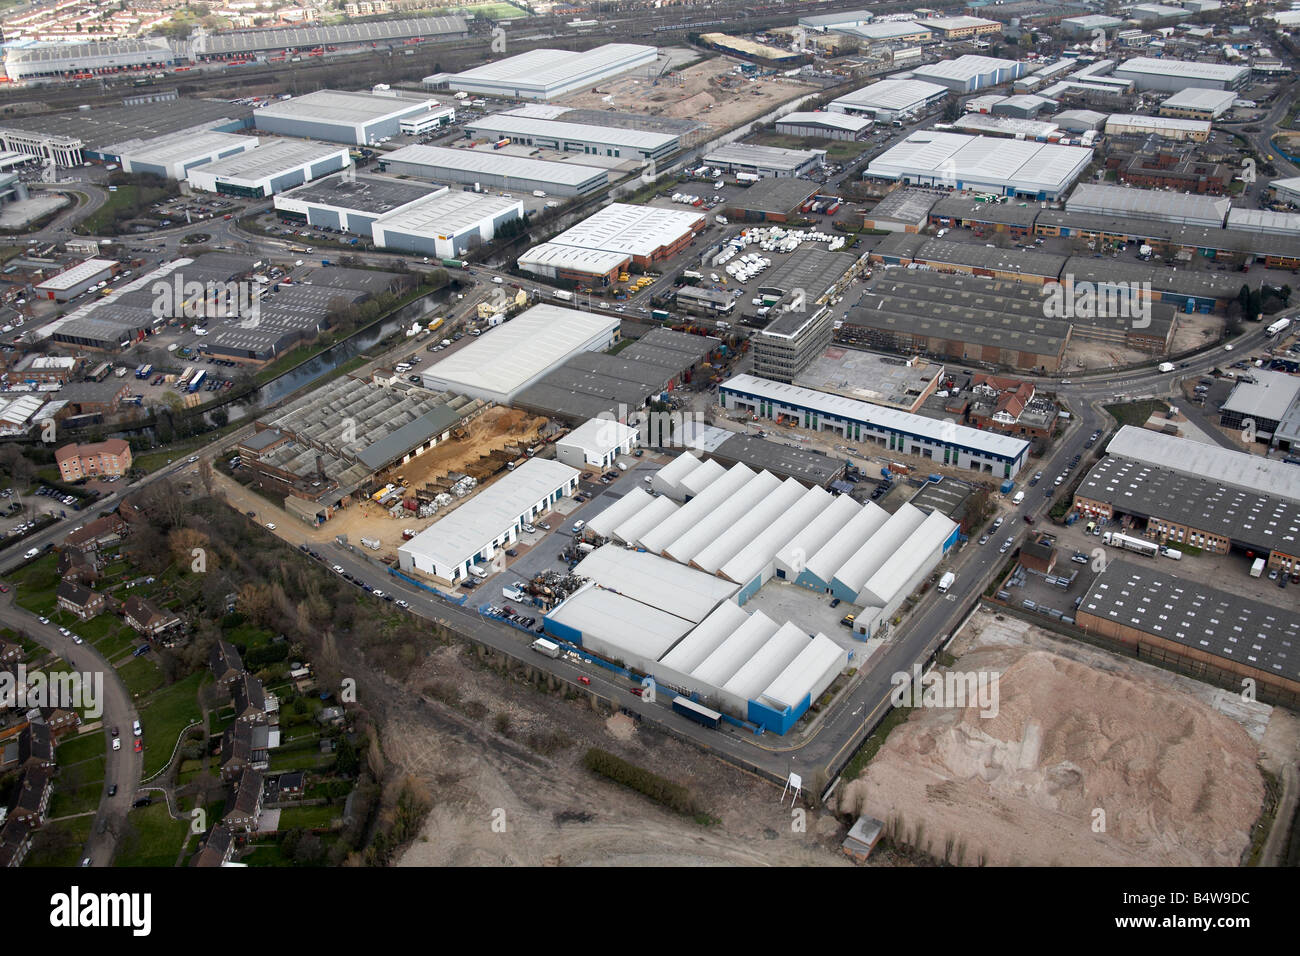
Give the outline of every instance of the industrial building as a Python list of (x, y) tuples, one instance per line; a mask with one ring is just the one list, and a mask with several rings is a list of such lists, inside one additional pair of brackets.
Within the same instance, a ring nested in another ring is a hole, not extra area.
[(745, 173), (762, 177), (790, 178), (803, 176), (811, 172), (826, 159), (826, 150), (796, 150), (739, 143), (731, 143), (716, 148), (703, 157), (703, 163), (720, 168), (732, 173)]
[(516, 541), (524, 523), (529, 523), (551, 509), (560, 498), (573, 494), (581, 474), (578, 470), (561, 462), (538, 458), (531, 458), (484, 488), (418, 535), (401, 546), (398, 551), (399, 568), (406, 573), (417, 571), (454, 585), (470, 576), (475, 568), (482, 575), (484, 566)]
[(345, 148), (322, 142), (282, 139), (267, 142), (248, 152), (192, 168), (186, 178), (192, 189), (248, 198), (265, 198), (351, 166), (349, 151)]
[(454, 107), (440, 107), (432, 109), (430, 112), (402, 119), (399, 124), (399, 128), (402, 135), (413, 136), (423, 136), (454, 124), (456, 120), (456, 112)]
[(639, 435), (636, 428), (616, 420), (612, 417), (590, 419), (556, 441), (556, 459), (578, 469), (607, 469), (613, 467), (619, 455), (628, 455), (639, 445)]
[[(704, 229), (707, 219), (697, 210), (612, 203), (581, 222), (559, 234), (544, 245), (548, 247), (565, 247), (583, 251), (611, 253), (627, 257), (639, 267), (648, 268), (679, 253)], [(523, 256), (520, 268), (527, 268), (539, 260)]]
[(382, 155), (378, 161), (379, 169), (397, 175), (465, 185), (476, 184), (488, 189), (512, 191), (540, 191), (550, 195), (568, 197), (588, 194), (608, 185), (608, 172), (604, 168), (505, 155), (499, 152), (412, 145)]
[(823, 139), (853, 141), (862, 139), (873, 125), (873, 120), (840, 112), (792, 112), (780, 118), (776, 123), (776, 132), (780, 134)]
[(658, 58), (658, 48), (651, 46), (622, 43), (609, 43), (584, 51), (552, 49), (536, 49), (453, 75), (449, 81), (450, 89), (478, 95), (522, 99), (549, 100), (577, 90), (590, 88), (605, 80), (634, 70), (653, 66)]
[(66, 302), (82, 294), (101, 281), (111, 278), (119, 266), (116, 260), (92, 258), (79, 263), (35, 285), (36, 295), (60, 302)]
[(1188, 225), (1212, 227), (1223, 227), (1232, 202), (1229, 198), (1139, 189), (1108, 185), (1086, 183), (1078, 186), (1068, 198), (1065, 207), (1066, 212), (1129, 217)]
[(1300, 206), (1300, 176), (1282, 179), (1273, 180), (1269, 184), (1278, 200)]
[(966, 15), (947, 17), (927, 17), (923, 22), (927, 28), (938, 33), (946, 40), (962, 39), (991, 34), (1000, 34), (1004, 28), (1000, 22)]
[(1246, 85), (1251, 73), (1250, 66), (1186, 61), (1162, 58), (1134, 57), (1115, 67), (1112, 74), (1115, 78), (1131, 80), (1139, 91), (1153, 91), (1176, 92), (1189, 88), (1198, 88), (1218, 90), (1237, 90)]
[(919, 66), (911, 71), (914, 77), (922, 81), (932, 82), (958, 94), (970, 93), (1011, 82), (1021, 77), (1026, 72), (1026, 64), (1022, 61), (968, 54), (957, 58)]
[(179, 139), (171, 135), (121, 145), (120, 161), (123, 172), (142, 174), (151, 174), (172, 180), (185, 180), (192, 168), (250, 151), (259, 145), (258, 138), (230, 133), (204, 131)]
[(757, 289), (759, 294), (768, 298), (774, 319), (752, 336), (755, 370), (757, 374), (780, 381), (791, 381), (831, 339), (834, 319), (826, 304), (831, 297), (865, 267), (865, 261), (847, 253), (805, 247), (795, 251), (785, 262), (766, 275)]
[(1163, 562), (1155, 564), (1112, 558), (1092, 584), (1074, 615), (1076, 624), (1085, 632), (1109, 638), (1129, 648), (1138, 658), (1238, 692), (1248, 679), (1255, 685), (1257, 700), (1293, 707), (1300, 701), (1300, 674), (1294, 649), (1300, 638), (1300, 623), (1289, 609), (1278, 608), (1170, 573)]
[(1110, 32), (1124, 25), (1124, 20), (1116, 17), (1098, 14), (1090, 14), (1061, 19), (1059, 26), (1065, 32), (1072, 35), (1086, 34), (1092, 36), (1095, 30)]
[(62, 166), (79, 166), (86, 160), (121, 163), (121, 148), (132, 148), (144, 140), (167, 138), (176, 143), (207, 131), (234, 132), (250, 128), (253, 108), (221, 100), (187, 98), (140, 105), (102, 106), (92, 109), (0, 119), (0, 144), (5, 149)]
[(77, 74), (114, 73), (127, 70), (167, 69), (183, 60), (166, 39), (151, 37), (135, 39), (112, 39), (93, 42), (40, 44), (26, 47), (16, 46), (4, 50), (5, 73), (11, 83), (43, 77), (70, 77)]
[(1109, 442), (1105, 457), (1089, 471), (1075, 492), (1074, 506), (1084, 515), (1111, 518), (1123, 515), (1140, 522), (1134, 532), (1168, 545), (1183, 545), (1222, 555), (1234, 550), (1268, 558), (1268, 566), (1290, 572), (1300, 571), (1300, 478), (1294, 465), (1133, 426), (1123, 426)]
[(274, 206), (280, 219), (313, 226), (334, 229), (369, 238), (373, 222), (389, 214), (402, 212), (430, 197), (446, 193), (449, 189), (444, 186), (434, 186), (383, 176), (357, 174), (351, 171), (344, 171), (275, 195)]
[(309, 51), (324, 46), (343, 46), (372, 48), (379, 44), (390, 46), (393, 42), (420, 39), (452, 39), (466, 36), (468, 31), (465, 19), (459, 16), (442, 16), (359, 22), (352, 20), (337, 26), (317, 26), (271, 29), (228, 31), (205, 35), (194, 35), (190, 41), (193, 55), (201, 59), (293, 50)]
[(931, 211), (946, 191), (906, 187), (899, 187), (891, 191), (871, 208), (863, 212), (863, 228), (894, 232), (916, 233), (922, 230), (927, 224)]
[(483, 244), (491, 242), (502, 225), (523, 219), (523, 203), (519, 200), (467, 192), (446, 192), (434, 195), (378, 218), (371, 225), (373, 240), (378, 248), (440, 258), (456, 258)]
[(848, 464), (846, 460), (808, 449), (693, 421), (688, 419), (682, 423), (680, 444), (727, 469), (741, 463), (757, 471), (767, 470), (781, 479), (794, 478), (805, 486), (833, 489), (838, 481), (844, 477)]
[(846, 440), (876, 442), (891, 451), (919, 456), (946, 465), (991, 474), (999, 479), (1014, 477), (1026, 463), (1030, 443), (1020, 439), (953, 424), (807, 388), (741, 374), (719, 385), (719, 404), (730, 410), (740, 409), (770, 420), (790, 418), (798, 427), (836, 433)]
[(1237, 98), (1235, 91), (1190, 87), (1179, 91), (1162, 101), (1159, 110), (1160, 116), (1209, 121), (1218, 119), (1232, 109)]
[(1220, 425), (1240, 432), (1248, 428), (1254, 432), (1258, 441), (1269, 442), (1282, 422), (1300, 398), (1300, 378), (1284, 372), (1267, 369), (1252, 369), (1247, 380), (1237, 381), (1228, 397), (1220, 406)]
[(533, 247), (518, 257), (516, 264), (519, 269), (558, 284), (606, 289), (615, 283), (631, 261), (631, 255), (626, 252), (584, 249), (577, 246), (546, 242)]
[(1118, 113), (1110, 115), (1105, 126), (1105, 131), (1108, 136), (1125, 135), (1146, 135), (1174, 141), (1207, 142), (1211, 131), (1211, 122), (1204, 120), (1174, 118), (1167, 115), (1151, 116)]
[(355, 378), (343, 376), (257, 421), (255, 434), (239, 444), (242, 466), (252, 471), (261, 490), (283, 496), (285, 509), (307, 523), (317, 525), (329, 519), (337, 510), (361, 498), (379, 472), (406, 463), (449, 439), (457, 426), (481, 412), (484, 404), (459, 395), (387, 388)]
[(1005, 249), (943, 239), (896, 233), (884, 238), (870, 254), (872, 260), (891, 265), (909, 265), (926, 266), (943, 271), (1042, 285), (1059, 279), (1067, 259), (1063, 256), (1029, 250)]
[(550, 370), (578, 353), (608, 349), (619, 340), (620, 317), (578, 311), (541, 303), (530, 308), (508, 323), (490, 329), (474, 341), (425, 369), (422, 375), (425, 386), (436, 391), (451, 391), (503, 404), (510, 404), (518, 393), (540, 379)]
[[(513, 404), (547, 416), (577, 423), (593, 418), (610, 418), (639, 426), (645, 404), (709, 372), (705, 365), (723, 344), (718, 338), (655, 328), (612, 355), (594, 351), (576, 353), (517, 394)], [(655, 429), (661, 425), (674, 434), (682, 422), (678, 412), (675, 419), (652, 418), (644, 443), (658, 444)]]
[(801, 216), (801, 206), (819, 193), (819, 184), (806, 180), (794, 178), (772, 178), (763, 179), (743, 190), (737, 191), (729, 198), (724, 214), (730, 221), (749, 223), (784, 223)]
[(833, 32), (859, 41), (866, 46), (881, 44), (933, 43), (939, 41), (934, 33), (919, 22), (910, 20), (882, 22), (829, 28)]
[(874, 21), (874, 15), (868, 10), (852, 10), (828, 14), (806, 17), (800, 17), (797, 22), (798, 26), (819, 32), (840, 28), (862, 26)]
[(933, 186), (963, 190), (977, 190), (1044, 200), (1057, 198), (1065, 193), (1091, 163), (1093, 154), (1089, 148), (932, 131), (916, 131), (871, 161), (865, 175), (870, 178), (901, 181), (910, 185)]
[(499, 113), (462, 123), (469, 138), (509, 139), (512, 143), (570, 153), (644, 161), (665, 159), (680, 148), (680, 138), (673, 134), (619, 127), (566, 122)]
[(940, 84), (910, 79), (884, 79), (831, 101), (827, 106), (827, 111), (856, 115), (870, 115), (877, 121), (889, 122), (900, 116), (918, 116), (941, 103), (949, 95), (949, 88)]
[(400, 135), (401, 120), (417, 118), (441, 106), (433, 97), (388, 91), (375, 93), (320, 90), (286, 100), (275, 100), (254, 112), (254, 123), (257, 129), (281, 135), (355, 145), (373, 144), (384, 138)]

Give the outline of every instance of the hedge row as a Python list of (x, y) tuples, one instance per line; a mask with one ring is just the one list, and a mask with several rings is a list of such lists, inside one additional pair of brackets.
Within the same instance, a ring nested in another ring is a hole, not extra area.
[(588, 770), (629, 788), (674, 811), (686, 815), (697, 813), (696, 801), (688, 788), (674, 783), (598, 748), (590, 748), (583, 757), (583, 764)]

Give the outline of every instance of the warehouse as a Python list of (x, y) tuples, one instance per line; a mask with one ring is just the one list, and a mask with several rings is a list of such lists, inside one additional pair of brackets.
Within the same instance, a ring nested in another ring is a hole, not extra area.
[(1207, 121), (1218, 119), (1232, 109), (1237, 97), (1235, 92), (1228, 90), (1218, 90), (1190, 87), (1175, 93), (1161, 103), (1159, 110), (1161, 116)]
[(942, 363), (930, 362), (918, 356), (902, 358), (833, 345), (825, 348), (794, 380), (795, 385), (911, 413), (918, 412), (926, 399), (936, 391), (946, 371)]
[(518, 257), (516, 264), (519, 269), (563, 285), (599, 288), (606, 288), (615, 283), (631, 262), (631, 255), (625, 252), (590, 249), (550, 242), (546, 242), (532, 248)]
[(1174, 141), (1207, 142), (1211, 131), (1211, 122), (1203, 120), (1172, 118), (1166, 115), (1158, 116), (1148, 116), (1132, 114), (1113, 114), (1108, 118), (1105, 128), (1106, 135), (1146, 135)]
[(795, 178), (765, 178), (745, 189), (736, 191), (728, 200), (724, 215), (732, 221), (750, 223), (784, 223), (793, 218), (799, 218), (802, 205), (818, 194), (819, 187), (817, 183)]
[(1098, 184), (1082, 184), (1075, 189), (1066, 202), (1065, 208), (1068, 213), (1086, 213), (1137, 218), (1197, 226), (1222, 227), (1231, 206), (1229, 198), (1140, 189)]
[(1061, 138), (1060, 130), (1054, 123), (1013, 117), (1005, 115), (968, 114), (955, 120), (954, 126), (959, 132), (972, 134), (1007, 137), (1038, 142), (1055, 142)]
[(1107, 562), (1104, 572), (1095, 579), (1074, 616), (1077, 625), (1086, 632), (1114, 639), (1144, 660), (1238, 692), (1249, 681), (1260, 701), (1294, 707), (1300, 700), (1300, 674), (1294, 649), (1300, 638), (1300, 623), (1290, 610), (1271, 606), (1167, 572), (1167, 568), (1115, 558)]
[(1193, 9), (1179, 6), (1155, 3), (1133, 5), (1128, 10), (1130, 21), (1140, 23), (1166, 23), (1193, 16)]
[(404, 544), (398, 550), (399, 568), (406, 573), (417, 571), (454, 585), (471, 576), (481, 576), (490, 562), (518, 539), (523, 524), (529, 523), (551, 509), (560, 498), (573, 494), (581, 472), (561, 462), (539, 458), (531, 458), (478, 492), (450, 513)]
[(909, 20), (884, 22), (828, 28), (833, 32), (861, 41), (864, 46), (874, 46), (879, 44), (936, 43), (938, 39), (933, 32), (918, 22)]
[(1075, 491), (1074, 505), (1083, 515), (1113, 518), (1123, 515), (1143, 523), (1135, 531), (1166, 545), (1185, 545), (1213, 553), (1246, 552), (1248, 556), (1268, 556), (1268, 567), (1293, 572), (1300, 571), (1300, 481), (1294, 465), (1133, 426), (1123, 426), (1109, 442), (1106, 456), (1088, 472)]
[(1189, 88), (1198, 88), (1218, 90), (1237, 90), (1246, 85), (1251, 73), (1250, 66), (1185, 61), (1161, 58), (1137, 57), (1126, 61), (1114, 69), (1112, 75), (1117, 78), (1131, 80), (1139, 91), (1153, 91), (1176, 92)]
[(1092, 161), (1093, 152), (1089, 148), (919, 130), (872, 160), (865, 174), (870, 178), (901, 181), (911, 185), (944, 187), (962, 190), (977, 190), (1044, 200), (1058, 198), (1076, 181)]
[[(601, 417), (612, 417), (635, 425), (631, 413), (644, 407), (649, 400), (689, 382), (697, 375), (706, 372), (704, 367), (722, 343), (718, 338), (655, 328), (612, 355), (592, 351), (577, 353), (517, 395), (514, 404), (541, 414), (574, 422)], [(644, 443), (656, 444), (655, 435), (648, 434)]]
[(422, 372), (425, 387), (438, 391), (451, 391), (509, 405), (518, 393), (541, 378), (551, 369), (580, 352), (607, 350), (619, 340), (620, 318), (541, 304), (533, 306), (506, 324), (492, 328), (467, 346), (436, 362)]
[(856, 115), (870, 115), (878, 122), (889, 122), (901, 116), (918, 116), (936, 106), (949, 95), (948, 88), (939, 84), (908, 79), (885, 79), (833, 100), (827, 106), (828, 111)]
[(191, 169), (186, 180), (193, 189), (246, 198), (265, 198), (349, 167), (351, 162), (348, 149), (322, 142), (274, 139), (246, 153)]
[(595, 468), (604, 470), (613, 466), (618, 456), (630, 454), (639, 445), (638, 430), (611, 417), (589, 420), (556, 441), (556, 459), (579, 469)]
[(583, 221), (554, 237), (547, 245), (613, 253), (629, 256), (634, 264), (644, 268), (677, 255), (705, 228), (707, 218), (694, 208), (681, 209), (612, 203)]
[(1062, 30), (1068, 34), (1073, 35), (1086, 34), (1092, 37), (1097, 29), (1107, 33), (1123, 26), (1125, 21), (1117, 17), (1095, 14), (1064, 18), (1059, 24)]
[(680, 138), (672, 134), (617, 127), (574, 123), (497, 113), (462, 124), (468, 138), (509, 139), (512, 143), (570, 153), (646, 161), (666, 158), (680, 148)]
[(1071, 276), (1076, 283), (1122, 283), (1132, 287), (1149, 287), (1155, 302), (1168, 304), (1181, 311), (1199, 311), (1206, 314), (1225, 307), (1238, 296), (1242, 282), (1231, 275), (1205, 270), (1173, 269), (1162, 266), (1112, 260), (1105, 262), (1085, 256), (1067, 258), (1061, 274)]
[(683, 423), (684, 445), (727, 469), (741, 463), (755, 470), (767, 470), (781, 479), (794, 478), (806, 487), (828, 488), (844, 477), (848, 465), (844, 459), (730, 430), (687, 421)]
[(1108, 114), (1089, 110), (1076, 109), (1078, 110), (1066, 110), (1056, 114), (1052, 117), (1052, 121), (1061, 129), (1073, 133), (1079, 133), (1101, 130), (1108, 118)]
[(1026, 71), (1026, 62), (969, 54), (957, 58), (919, 66), (912, 70), (912, 74), (920, 80), (936, 83), (958, 94), (970, 93), (1011, 82), (1021, 77)]
[(1003, 232), (1019, 238), (1032, 234), (1041, 207), (1007, 203), (978, 202), (964, 195), (950, 195), (935, 204), (929, 214), (929, 222), (942, 228), (961, 227), (992, 232)]
[(967, 15), (946, 17), (929, 17), (924, 20), (924, 25), (929, 29), (938, 33), (946, 40), (962, 39), (991, 34), (1000, 34), (1004, 28), (1000, 22)]
[(399, 128), (402, 135), (413, 136), (424, 136), (439, 129), (453, 125), (456, 120), (456, 112), (454, 107), (438, 107), (426, 113), (400, 120)]
[(38, 296), (61, 302), (66, 302), (82, 294), (101, 281), (111, 278), (119, 265), (116, 260), (91, 258), (77, 264), (38, 284), (35, 288)]
[(1281, 423), (1300, 396), (1300, 378), (1284, 372), (1261, 368), (1252, 370), (1248, 381), (1244, 380), (1236, 382), (1227, 399), (1220, 406), (1220, 425), (1239, 432), (1253, 431), (1258, 441), (1269, 442)]
[(401, 120), (417, 118), (441, 106), (433, 97), (395, 92), (372, 93), (320, 90), (286, 100), (275, 100), (253, 113), (256, 129), (281, 135), (353, 145), (372, 145), (385, 138), (400, 135)]
[(1228, 212), (1227, 227), (1247, 233), (1282, 236), (1300, 236), (1300, 214), (1260, 209), (1232, 208)]
[(1269, 185), (1278, 200), (1300, 206), (1300, 177), (1293, 177), (1271, 181)]
[(141, 38), (137, 39), (112, 39), (94, 42), (44, 44), (28, 47), (10, 47), (5, 50), (4, 59), (5, 71), (10, 83), (40, 77), (55, 77), (89, 73), (114, 73), (125, 70), (164, 69), (181, 62), (182, 58), (164, 38)]
[(113, 310), (111, 314), (106, 310), (96, 310), (97, 314), (68, 316), (49, 323), (41, 329), (54, 343), (107, 352), (115, 352), (129, 347), (134, 341), (142, 340), (154, 325), (155, 319), (144, 310)]
[(946, 191), (906, 187), (900, 187), (892, 190), (873, 207), (863, 212), (863, 228), (893, 232), (918, 233), (925, 227), (931, 212), (942, 196), (947, 195)]
[(795, 150), (738, 143), (730, 143), (717, 148), (703, 156), (703, 162), (712, 166), (721, 167), (731, 173), (744, 173), (761, 177), (773, 177), (788, 178), (803, 176), (811, 172), (826, 159), (826, 150)]
[(371, 48), (380, 43), (389, 45), (391, 41), (420, 39), (441, 40), (466, 36), (468, 32), (465, 20), (459, 16), (443, 16), (360, 22), (350, 21), (342, 25), (253, 30), (228, 31), (192, 37), (194, 56), (202, 58), (294, 50), (308, 51), (322, 46), (356, 46)]
[(382, 249), (441, 258), (457, 258), (481, 245), (492, 241), (503, 225), (523, 219), (523, 201), (462, 191), (440, 193), (400, 210), (389, 213), (374, 221), (371, 228), (375, 245)]
[(1027, 250), (1007, 249), (921, 236), (913, 236), (896, 233), (883, 239), (871, 254), (871, 259), (889, 264), (915, 264), (952, 272), (960, 272), (988, 278), (1030, 282), (1037, 286), (1060, 278), (1067, 259), (1063, 256)]
[(364, 175), (344, 171), (275, 195), (274, 207), (280, 220), (323, 228), (335, 229), (370, 238), (372, 224), (381, 217), (404, 211), (431, 197), (449, 192), (446, 186), (433, 186), (382, 176)]
[(799, 18), (797, 22), (800, 27), (818, 32), (822, 32), (839, 28), (863, 26), (872, 22), (875, 16), (869, 11), (865, 10), (850, 10), (836, 13)]
[(826, 393), (741, 374), (718, 386), (720, 404), (729, 410), (740, 409), (770, 420), (791, 417), (799, 427), (836, 433), (847, 440), (876, 442), (892, 451), (919, 456), (958, 468), (967, 468), (993, 475), (998, 479), (1014, 477), (1024, 465), (1030, 443), (1009, 436), (999, 435)]
[(179, 139), (172, 135), (120, 145), (120, 161), (123, 172), (155, 175), (172, 180), (185, 180), (192, 168), (247, 152), (258, 147), (260, 141), (255, 137), (205, 130)]
[(776, 133), (781, 134), (822, 139), (854, 141), (863, 139), (873, 126), (873, 120), (838, 112), (791, 112), (776, 121)]
[(658, 48), (651, 46), (622, 43), (609, 43), (584, 51), (553, 49), (537, 49), (453, 75), (449, 82), (451, 89), (473, 94), (521, 99), (549, 100), (574, 91), (586, 89), (606, 80), (634, 70), (652, 67), (658, 58)]
[(603, 168), (504, 155), (493, 151), (466, 150), (413, 144), (385, 154), (378, 161), (380, 169), (398, 175), (458, 184), (477, 184), (484, 188), (512, 191), (541, 191), (549, 195), (569, 197), (588, 194), (608, 185), (608, 172)]

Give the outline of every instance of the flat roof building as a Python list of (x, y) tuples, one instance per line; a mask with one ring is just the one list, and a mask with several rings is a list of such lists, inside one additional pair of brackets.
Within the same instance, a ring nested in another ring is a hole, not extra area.
[(399, 568), (405, 572), (417, 571), (454, 584), (469, 576), (471, 567), (487, 562), (518, 539), (523, 524), (550, 510), (560, 498), (572, 494), (577, 487), (580, 471), (561, 462), (538, 458), (532, 458), (485, 487), (446, 516), (436, 521), (423, 532), (401, 546), (398, 551)]
[(638, 69), (651, 67), (657, 61), (658, 49), (652, 46), (623, 43), (609, 43), (584, 51), (553, 49), (536, 49), (453, 75), (449, 81), (451, 89), (480, 95), (524, 99), (549, 100), (577, 90), (589, 88), (604, 80)]
[(1235, 91), (1190, 87), (1180, 90), (1161, 102), (1159, 113), (1163, 116), (1200, 120), (1216, 120), (1232, 109), (1237, 97)]
[(4, 68), (9, 81), (16, 82), (47, 76), (62, 76), (81, 73), (115, 73), (120, 71), (153, 68), (167, 68), (180, 62), (183, 58), (164, 38), (147, 37), (135, 39), (106, 39), (93, 42), (40, 44), (26, 47), (10, 47), (4, 50)]
[(863, 212), (863, 228), (897, 232), (916, 233), (921, 231), (927, 224), (931, 211), (947, 192), (941, 190), (906, 187), (901, 187), (892, 190), (873, 207)]
[(1117, 65), (1112, 74), (1116, 78), (1132, 80), (1138, 90), (1175, 92), (1189, 88), (1200, 88), (1220, 90), (1237, 90), (1245, 85), (1251, 74), (1250, 66), (1186, 61), (1166, 58), (1136, 57)]
[(530, 308), (508, 323), (492, 328), (469, 344), (433, 364), (422, 373), (425, 386), (436, 391), (451, 391), (509, 405), (515, 396), (569, 358), (581, 352), (603, 350), (618, 342), (620, 318), (541, 304)]
[(604, 168), (505, 155), (492, 151), (457, 149), (413, 144), (382, 155), (378, 160), (379, 169), (398, 175), (459, 184), (479, 184), (485, 188), (513, 191), (542, 191), (555, 196), (585, 195), (608, 185), (608, 172)]
[(523, 219), (523, 203), (519, 200), (467, 192), (447, 192), (434, 195), (378, 218), (371, 225), (373, 240), (378, 248), (441, 258), (457, 258), (477, 247), (492, 241), (501, 227)]
[(38, 295), (61, 302), (65, 302), (88, 290), (92, 286), (103, 280), (110, 278), (119, 265), (117, 261), (108, 259), (92, 258), (83, 261), (34, 286)]
[(1123, 216), (1182, 224), (1215, 227), (1223, 227), (1231, 204), (1230, 198), (1159, 191), (1089, 183), (1079, 185), (1066, 200), (1066, 212)]
[(132, 144), (123, 144), (120, 148), (120, 163), (124, 172), (155, 175), (172, 180), (184, 180), (192, 168), (247, 152), (258, 147), (260, 141), (255, 137), (212, 131), (202, 131), (179, 139), (171, 135), (142, 140)]
[(944, 60), (931, 64), (924, 64), (915, 68), (910, 72), (918, 79), (935, 83), (959, 94), (969, 93), (1010, 82), (1020, 78), (1026, 72), (1026, 64), (1021, 61), (969, 54), (950, 60)]
[(945, 370), (943, 365), (918, 356), (901, 357), (830, 345), (793, 379), (795, 385), (912, 413), (918, 412), (927, 398), (935, 392)]
[(932, 31), (917, 21), (906, 20), (904, 21), (886, 21), (857, 25), (832, 27), (830, 31), (861, 41), (866, 45), (885, 43), (928, 43), (937, 42), (937, 38)]
[(257, 149), (190, 169), (187, 179), (191, 187), (198, 190), (248, 198), (264, 198), (349, 167), (351, 159), (347, 148), (321, 142), (282, 139), (274, 139), (259, 145)]
[(939, 103), (949, 94), (949, 88), (941, 84), (910, 79), (884, 79), (831, 101), (827, 106), (828, 111), (856, 115), (870, 115), (878, 121), (891, 121), (901, 114), (918, 115)]
[(763, 177), (800, 177), (810, 172), (826, 158), (826, 150), (796, 150), (739, 143), (731, 143), (716, 148), (703, 157), (703, 163), (720, 167), (732, 173), (746, 173)]
[(698, 210), (611, 203), (581, 222), (553, 237), (547, 245), (626, 255), (639, 265), (645, 267), (673, 256), (686, 247), (705, 226), (706, 218)]
[(1093, 152), (1089, 148), (929, 131), (914, 131), (904, 140), (873, 159), (865, 172), (867, 177), (900, 181), (913, 185), (942, 187), (956, 189), (990, 191), (1000, 194), (1029, 196), (1038, 199), (1055, 199), (1068, 190), (1092, 161)]
[(838, 112), (791, 112), (776, 121), (776, 131), (780, 134), (835, 140), (857, 140), (863, 138), (873, 124), (873, 120)]
[(1167, 115), (1151, 116), (1118, 113), (1109, 116), (1104, 130), (1108, 136), (1125, 135), (1151, 135), (1164, 139), (1176, 141), (1207, 142), (1210, 134), (1212, 124), (1207, 120), (1175, 118)]
[(640, 443), (637, 429), (611, 418), (591, 419), (556, 441), (556, 459), (577, 468), (607, 469), (613, 466), (618, 456), (630, 454)]
[(815, 390), (741, 374), (723, 383), (718, 389), (720, 405), (728, 409), (742, 409), (772, 420), (779, 416), (792, 416), (799, 426), (816, 431), (831, 431), (850, 441), (873, 441), (893, 451), (925, 457), (946, 465), (989, 473), (1000, 479), (1014, 477), (1025, 464), (1030, 444), (1020, 439), (929, 418)]
[(462, 16), (442, 16), (359, 22), (354, 20), (335, 26), (313, 26), (252, 30), (227, 31), (195, 37), (190, 40), (195, 56), (203, 58), (270, 51), (282, 52), (287, 49), (312, 49), (323, 46), (355, 46), (371, 48), (376, 44), (409, 39), (451, 39), (464, 36), (469, 32)]
[(637, 160), (658, 160), (668, 156), (680, 149), (680, 138), (673, 134), (619, 127), (567, 122), (499, 113), (462, 123), (468, 138), (486, 137), (497, 140), (508, 137), (513, 143), (570, 153)]
[(370, 238), (372, 224), (381, 217), (410, 208), (428, 198), (449, 191), (446, 186), (434, 186), (387, 177), (344, 172), (315, 180), (286, 192), (277, 193), (274, 198), (274, 207), (281, 218), (318, 227), (326, 227)]
[(372, 144), (383, 138), (399, 135), (401, 120), (418, 117), (441, 106), (435, 98), (392, 91), (378, 93), (329, 90), (320, 90), (287, 100), (276, 100), (254, 112), (254, 123), (258, 129), (282, 135), (354, 145)]

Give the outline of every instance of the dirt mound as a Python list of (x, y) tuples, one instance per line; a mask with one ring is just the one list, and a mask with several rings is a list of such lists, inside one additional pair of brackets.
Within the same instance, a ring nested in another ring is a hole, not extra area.
[[(920, 710), (892, 733), (864, 776), (845, 790), (846, 807), (901, 825), (902, 838), (941, 858), (947, 845), (964, 848), (962, 862), (1003, 865), (1238, 865), (1264, 796), (1255, 746), (1242, 726), (1181, 691), (1138, 677), (1105, 672), (1050, 652), (1029, 649), (1008, 662), (1005, 651), (992, 652), (1003, 663), (996, 716), (981, 717), (979, 707)], [(974, 671), (990, 651), (966, 654), (956, 666)]]
[(674, 118), (699, 118), (700, 114), (713, 107), (717, 102), (714, 96), (706, 92), (701, 92), (678, 103), (667, 107), (663, 111), (664, 115)]

